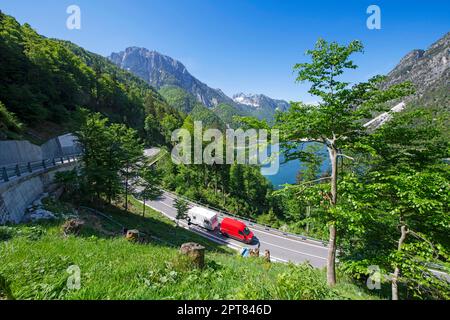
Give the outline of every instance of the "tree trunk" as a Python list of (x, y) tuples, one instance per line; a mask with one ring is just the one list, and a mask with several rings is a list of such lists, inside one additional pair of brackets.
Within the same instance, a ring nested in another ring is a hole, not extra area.
[[(336, 254), (336, 230), (335, 221), (330, 221), (329, 230), (329, 240), (327, 260), (327, 279), (328, 285), (333, 286), (336, 284), (335, 264)], [(328, 148), (331, 166), (332, 167), (331, 178), (330, 187), (331, 185), (331, 197), (330, 201), (332, 206), (336, 206), (337, 202), (337, 170), (338, 172), (337, 163), (337, 149), (332, 146)]]
[[(392, 300), (397, 300), (399, 299), (398, 292), (398, 278), (400, 271), (399, 267), (395, 266), (394, 272), (392, 278)], [(405, 225), (401, 225), (401, 236), (398, 242), (398, 251), (401, 251), (401, 248), (406, 238), (407, 234), (407, 228)]]
[(145, 217), (145, 213), (146, 203), (145, 198), (144, 196), (143, 203), (143, 217)]
[(127, 165), (126, 171), (125, 186), (125, 211), (128, 212), (128, 163)]

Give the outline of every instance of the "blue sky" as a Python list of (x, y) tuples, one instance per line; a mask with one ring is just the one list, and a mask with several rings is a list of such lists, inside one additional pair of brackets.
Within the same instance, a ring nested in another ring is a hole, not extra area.
[[(374, 0), (320, 1), (264, 0), (119, 0), (33, 0), (0, 0), (0, 9), (18, 19), (20, 23), (28, 22), (42, 35), (69, 40), (89, 50), (106, 56), (115, 51), (120, 51), (129, 46), (139, 46), (158, 51), (182, 62), (194, 76), (214, 88), (221, 88), (228, 96), (238, 92), (263, 93), (274, 98), (310, 102), (316, 99), (307, 95), (307, 85), (295, 84), (292, 67), (295, 63), (305, 61), (304, 51), (313, 46), (318, 37), (345, 43), (355, 39), (361, 40), (365, 46), (365, 53), (354, 57), (360, 68), (347, 76), (350, 81), (362, 81), (373, 75), (386, 73), (393, 68), (404, 55), (414, 48), (426, 48), (450, 30), (449, 16), (450, 1)], [(67, 30), (66, 25), (66, 8), (73, 3), (81, 8), (82, 30)], [(366, 8), (374, 3), (381, 8), (381, 30), (369, 30), (366, 26)]]

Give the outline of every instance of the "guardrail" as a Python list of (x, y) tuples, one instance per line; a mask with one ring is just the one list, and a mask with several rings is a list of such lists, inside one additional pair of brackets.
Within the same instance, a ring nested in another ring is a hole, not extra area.
[(269, 225), (259, 223), (255, 220), (247, 217), (243, 217), (232, 213), (227, 212), (221, 209), (216, 208), (204, 203), (198, 201), (194, 201), (183, 196), (170, 191), (165, 190), (160, 188), (160, 190), (169, 194), (176, 197), (181, 198), (192, 204), (202, 206), (218, 212), (220, 217), (224, 217), (228, 216), (236, 218), (245, 222), (250, 226), (255, 227), (262, 227), (266, 231), (272, 232), (276, 232), (284, 236), (305, 241), (307, 240), (316, 242), (320, 243), (325, 246), (328, 246), (328, 242), (322, 239), (318, 239), (307, 236), (292, 233), (281, 230), (273, 227)]
[(43, 170), (54, 167), (69, 163), (78, 161), (80, 154), (73, 154), (60, 157), (30, 162), (22, 163), (18, 163), (6, 166), (0, 167), (0, 183), (8, 182), (12, 178), (18, 177), (38, 171)]

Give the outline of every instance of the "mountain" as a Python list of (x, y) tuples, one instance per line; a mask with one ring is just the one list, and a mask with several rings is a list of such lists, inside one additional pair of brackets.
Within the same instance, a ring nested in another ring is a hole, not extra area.
[(447, 109), (450, 107), (450, 31), (426, 50), (418, 49), (412, 51), (405, 56), (400, 62), (387, 76), (385, 85), (390, 85), (406, 81), (411, 81), (415, 86), (416, 90), (416, 94), (406, 100), (416, 104), (441, 106)]
[(131, 47), (118, 53), (112, 53), (109, 58), (114, 63), (122, 68), (131, 72), (144, 80), (152, 86), (159, 89), (165, 86), (176, 86), (181, 88), (193, 95), (196, 99), (207, 107), (211, 108), (221, 103), (232, 103), (232, 100), (228, 97), (219, 89), (213, 89), (208, 86), (191, 75), (183, 64), (176, 60), (155, 51), (151, 51), (144, 48)]
[(184, 65), (180, 62), (174, 59), (160, 53), (143, 48), (133, 47), (129, 47), (123, 51), (111, 54), (108, 59), (121, 68), (131, 72), (159, 90), (169, 100), (173, 101), (178, 108), (185, 112), (190, 112), (195, 106), (189, 97), (180, 92), (175, 88), (181, 88), (200, 103), (212, 109), (225, 104), (235, 109), (235, 114), (250, 114), (259, 118), (272, 119), (276, 110), (286, 110), (290, 105), (285, 101), (272, 99), (264, 95), (245, 95), (241, 93), (231, 98), (226, 95), (219, 89), (215, 89), (211, 88), (191, 75)]
[[(143, 138), (148, 138), (150, 131), (152, 139), (149, 143), (163, 143), (171, 138), (165, 135), (166, 129), (163, 124), (172, 123), (182, 123), (181, 114), (169, 105), (159, 93), (147, 83), (131, 73), (121, 69), (104, 57), (90, 52), (70, 42), (47, 38), (38, 34), (29, 24), (20, 24), (12, 17), (0, 12), (0, 131), (0, 137), (7, 139), (27, 138), (39, 142), (73, 129), (79, 119), (78, 107), (83, 107), (107, 116), (113, 122), (123, 123), (139, 131)], [(151, 125), (151, 119), (167, 119)]]
[(289, 103), (283, 100), (278, 100), (270, 98), (262, 94), (248, 94), (240, 93), (233, 96), (233, 100), (237, 103), (245, 105), (250, 106), (256, 109), (262, 109), (269, 108), (275, 110), (286, 111), (289, 107)]

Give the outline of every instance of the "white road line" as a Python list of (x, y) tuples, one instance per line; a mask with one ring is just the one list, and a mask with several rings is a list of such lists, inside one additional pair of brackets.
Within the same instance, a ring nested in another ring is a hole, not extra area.
[[(253, 227), (249, 227), (249, 229), (254, 231), (264, 233), (268, 235), (280, 238), (280, 239), (287, 240), (305, 245), (314, 247), (325, 250), (328, 250), (328, 248), (323, 246), (313, 244), (297, 240), (284, 237), (258, 229)], [(164, 193), (164, 195), (168, 198), (173, 199), (171, 200), (176, 200), (176, 198), (167, 195), (167, 193)]]
[[(243, 247), (234, 244), (226, 241), (223, 239), (219, 238), (212, 234), (208, 233), (204, 233), (204, 232), (193, 229), (187, 229), (189, 230), (197, 233), (203, 235), (211, 240), (216, 239), (222, 243), (233, 249), (242, 249)], [(326, 260), (328, 258), (325, 258), (318, 256), (302, 252), (287, 248), (274, 244), (260, 240), (259, 241), (264, 244), (276, 247), (303, 255), (309, 256), (320, 259)], [(151, 208), (161, 213), (172, 220), (176, 220), (174, 218), (168, 215), (160, 210), (155, 208), (149, 204), (145, 204), (147, 205)], [(273, 259), (287, 263), (288, 261), (280, 258), (272, 257), (270, 258)], [(172, 209), (174, 209), (174, 208), (163, 202), (158, 202)], [(297, 242), (303, 244), (302, 242), (296, 241)], [(271, 234), (264, 232), (265, 233), (271, 235)], [(142, 203), (144, 202), (138, 201)], [(283, 239), (285, 238), (279, 237)]]
[(277, 245), (260, 240), (260, 242), (265, 244), (268, 245), (274, 246), (280, 248), (284, 250), (286, 250), (294, 252), (298, 254), (305, 255), (320, 259), (327, 260), (327, 258), (322, 257), (311, 254), (306, 253), (302, 252), (287, 248)]
[(316, 247), (322, 249), (327, 250), (327, 247), (316, 245), (300, 241), (293, 239), (292, 239), (285, 237), (280, 236), (275, 234), (260, 230), (260, 229), (253, 228), (249, 227), (249, 229), (253, 229), (254, 231), (264, 233), (269, 235), (272, 236), (280, 238), (284, 240), (287, 240), (305, 245)]

